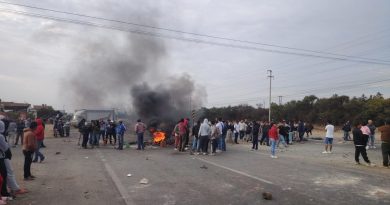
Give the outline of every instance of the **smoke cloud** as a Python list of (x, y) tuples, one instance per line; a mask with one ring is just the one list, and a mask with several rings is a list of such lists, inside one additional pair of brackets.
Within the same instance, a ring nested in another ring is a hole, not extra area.
[(200, 87), (196, 87), (194, 82), (189, 75), (183, 75), (179, 77), (170, 77), (168, 83), (157, 85), (153, 90), (149, 85), (145, 83), (138, 85), (132, 87), (131, 92), (132, 100), (134, 108), (139, 116), (148, 119), (157, 119), (165, 121), (170, 121), (185, 117), (189, 117), (190, 110), (194, 107), (198, 107), (202, 105), (206, 97), (204, 89)]
[(105, 108), (120, 108), (132, 114), (132, 116), (146, 120), (156, 119), (167, 120), (176, 120), (181, 117), (189, 117), (191, 106), (199, 108), (203, 103), (207, 97), (205, 89), (195, 83), (188, 74), (176, 75), (172, 76), (169, 72), (169, 66), (167, 58), (167, 49), (162, 39), (121, 32), (106, 32), (76, 41), (76, 54), (70, 65), (72, 67), (63, 82), (64, 92), (68, 104), (72, 104), (75, 108), (98, 109)]

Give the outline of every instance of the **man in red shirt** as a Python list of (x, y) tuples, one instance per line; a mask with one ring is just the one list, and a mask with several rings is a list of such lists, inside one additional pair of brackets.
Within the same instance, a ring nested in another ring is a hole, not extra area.
[(276, 124), (272, 122), (270, 125), (271, 127), (268, 133), (271, 146), (271, 158), (279, 158), (275, 155), (276, 143), (278, 140), (278, 130)]
[(37, 150), (36, 148), (35, 153), (34, 160), (31, 162), (37, 162), (40, 157), (40, 162), (44, 161), (45, 157), (44, 156), (40, 151), (40, 148), (42, 148), (42, 146), (44, 138), (44, 129), (42, 121), (40, 118), (37, 118), (36, 120), (37, 126), (36, 131), (35, 129), (34, 133), (36, 137), (37, 143)]

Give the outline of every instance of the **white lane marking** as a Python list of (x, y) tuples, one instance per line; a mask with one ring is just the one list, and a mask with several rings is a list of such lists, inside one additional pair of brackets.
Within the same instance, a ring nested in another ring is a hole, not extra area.
[(101, 152), (98, 150), (99, 155), (104, 165), (106, 170), (113, 181), (123, 199), (124, 199), (126, 205), (131, 205), (135, 204), (131, 199), (128, 193), (125, 188), (121, 182), (119, 178), (114, 171), (108, 164), (106, 161), (107, 160), (103, 160), (103, 156)]
[(199, 158), (195, 158), (209, 164), (213, 165), (217, 167), (222, 168), (235, 173), (251, 178), (256, 180), (262, 182), (269, 184), (274, 184), (274, 183), (264, 179), (251, 175), (247, 173), (230, 168), (222, 165), (220, 165), (216, 163), (209, 161), (205, 159)]

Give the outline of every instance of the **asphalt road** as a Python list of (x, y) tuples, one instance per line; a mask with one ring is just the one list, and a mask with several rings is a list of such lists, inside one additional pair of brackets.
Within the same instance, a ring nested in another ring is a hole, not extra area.
[[(47, 158), (44, 163), (33, 163), (32, 172), (38, 179), (27, 182), (22, 181), (23, 159), (20, 148), (14, 148), (12, 162), (20, 183), (31, 192), (21, 196), (8, 204), (92, 204), (97, 205), (102, 204), (155, 204), (159, 205), (182, 204), (196, 205), (201, 204), (326, 204), (390, 204), (390, 169), (354, 165), (353, 154), (354, 150), (350, 143), (342, 144), (336, 143), (333, 154), (322, 154), (323, 148), (322, 144), (317, 141), (293, 145), (286, 149), (278, 150), (279, 159), (270, 159), (268, 147), (262, 145), (259, 151), (250, 151), (248, 144), (228, 145), (228, 151), (214, 156), (190, 155), (186, 153), (179, 153), (170, 148), (153, 148), (149, 147), (144, 151), (137, 151), (133, 146), (122, 151), (115, 150), (112, 146), (102, 146), (96, 149), (80, 149), (77, 145), (77, 137), (68, 138), (50, 138), (45, 140), (46, 147), (43, 151)], [(380, 150), (369, 150), (369, 156), (375, 163), (380, 164)], [(274, 199), (267, 201), (262, 198), (262, 192), (271, 192)], [(148, 179), (148, 184), (139, 184), (142, 178)]]

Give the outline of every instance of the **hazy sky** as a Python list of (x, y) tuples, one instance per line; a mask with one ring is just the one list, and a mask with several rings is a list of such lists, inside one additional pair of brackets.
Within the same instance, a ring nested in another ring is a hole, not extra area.
[[(263, 51), (263, 49), (294, 53), (304, 53), (297, 50), (285, 49), (257, 44), (248, 44), (188, 35), (127, 25), (114, 24), (123, 28), (144, 30), (180, 38), (195, 38), (212, 43), (196, 43), (187, 41), (158, 38), (167, 48), (160, 71), (176, 74), (188, 73), (198, 85), (205, 87), (207, 92), (206, 106), (222, 106), (246, 103), (253, 104), (268, 102), (269, 81), (267, 77), (267, 70), (272, 69), (275, 77), (273, 81), (273, 102), (279, 102), (278, 96), (283, 96), (283, 102), (313, 94), (320, 97), (328, 97), (335, 93), (342, 95), (356, 96), (373, 94), (380, 92), (390, 98), (390, 1), (336, 0), (331, 1), (295, 0), (247, 0), (243, 1), (223, 0), (216, 1), (198, 0), (95, 0), (51, 0), (29, 1), (9, 1), (10, 2), (136, 23), (153, 22), (157, 27), (275, 45), (327, 52), (357, 57), (361, 60), (370, 61), (374, 63), (365, 63), (354, 61), (346, 61), (324, 58), (327, 54), (305, 52), (309, 54), (322, 56), (322, 58)], [(99, 38), (99, 36), (110, 36), (114, 38), (129, 34), (124, 32), (33, 17), (2, 11), (4, 8), (96, 23), (104, 25), (113, 25), (109, 22), (4, 4), (0, 3), (0, 97), (3, 101), (26, 102), (34, 104), (48, 103), (58, 109), (65, 107), (68, 111), (78, 107), (69, 99), (64, 98), (62, 93), (68, 89), (62, 83), (70, 73), (79, 53), (75, 52), (81, 39)], [(243, 48), (215, 45), (216, 44), (232, 44)], [(257, 51), (248, 47), (258, 47)], [(97, 84), (104, 79), (96, 79)], [(155, 82), (161, 80), (156, 76)]]

